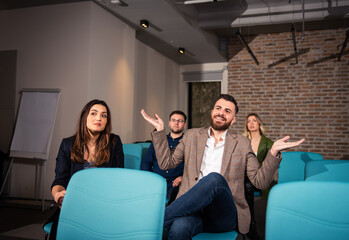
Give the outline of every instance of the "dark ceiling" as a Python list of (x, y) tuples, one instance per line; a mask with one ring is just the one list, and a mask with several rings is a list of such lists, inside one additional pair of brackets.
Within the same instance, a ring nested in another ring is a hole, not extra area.
[[(137, 39), (178, 63), (185, 64), (220, 62), (226, 62), (227, 37), (234, 37), (237, 29), (244, 35), (251, 35), (278, 32), (290, 32), (293, 23), (297, 32), (319, 29), (336, 28), (349, 28), (349, 0), (308, 0), (304, 2), (296, 0), (178, 0), (92, 0), (97, 4), (135, 29)], [(0, 10), (4, 10), (45, 5), (80, 2), (85, 0), (0, 0)], [(146, 29), (141, 28), (139, 24), (143, 18), (150, 23), (150, 27)], [(180, 55), (177, 51), (180, 47), (186, 49), (186, 54)]]

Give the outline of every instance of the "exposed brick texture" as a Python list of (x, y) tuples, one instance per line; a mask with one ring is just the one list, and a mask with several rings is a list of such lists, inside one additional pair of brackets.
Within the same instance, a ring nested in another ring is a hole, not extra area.
[(314, 31), (306, 31), (304, 40), (302, 40), (302, 33), (296, 33), (298, 51), (304, 50), (306, 53), (298, 57), (298, 64), (295, 64), (295, 58), (288, 59), (294, 52), (291, 32), (272, 34), (263, 34), (256, 36), (244, 36), (251, 49), (259, 61), (259, 65), (256, 65), (237, 37), (232, 37), (229, 41), (228, 92), (237, 99), (240, 109), (235, 127), (239, 132), (243, 132), (243, 124), (248, 113), (254, 112), (259, 114), (265, 124), (267, 131), (266, 136), (274, 140), (278, 139), (286, 135), (290, 135), (292, 141), (305, 138), (306, 142), (293, 150), (316, 152), (322, 154), (325, 159), (349, 159), (349, 61), (348, 48), (340, 63), (337, 59), (345, 38), (345, 28)]

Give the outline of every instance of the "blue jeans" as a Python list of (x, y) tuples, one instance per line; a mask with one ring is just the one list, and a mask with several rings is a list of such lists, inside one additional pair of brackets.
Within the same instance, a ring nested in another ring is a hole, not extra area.
[(225, 232), (234, 230), (237, 224), (237, 212), (233, 197), (229, 187), (223, 176), (218, 173), (211, 173), (203, 178), (187, 192), (173, 202), (165, 210), (164, 228), (169, 229), (168, 234), (168, 240), (179, 240), (190, 239), (201, 232)]

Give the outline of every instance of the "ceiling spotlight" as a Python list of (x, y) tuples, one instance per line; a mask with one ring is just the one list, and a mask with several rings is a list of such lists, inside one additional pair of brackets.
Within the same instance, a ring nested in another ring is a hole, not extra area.
[(141, 27), (146, 28), (150, 27), (149, 26), (149, 22), (146, 20), (141, 20), (140, 23)]
[(185, 49), (183, 48), (179, 48), (178, 51), (180, 54), (184, 54), (185, 53)]
[(118, 6), (127, 7), (128, 5), (128, 4), (121, 0), (111, 0), (111, 2), (110, 0), (111, 4), (120, 5)]

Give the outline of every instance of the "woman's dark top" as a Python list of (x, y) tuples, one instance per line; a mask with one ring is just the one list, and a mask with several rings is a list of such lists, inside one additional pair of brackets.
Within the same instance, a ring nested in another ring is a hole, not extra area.
[[(73, 145), (75, 138), (73, 135), (73, 137), (65, 138), (62, 140), (56, 161), (56, 167), (55, 171), (56, 175), (51, 187), (51, 189), (56, 185), (60, 185), (67, 189), (68, 183), (73, 174), (81, 170), (88, 168), (85, 163), (78, 163), (74, 162), (70, 159)], [(121, 139), (118, 135), (111, 134), (109, 144), (110, 142), (110, 158), (108, 162), (98, 167), (117, 168), (124, 168), (124, 157)], [(50, 236), (49, 240), (55, 240), (56, 238), (57, 228), (60, 211), (58, 207), (53, 215), (48, 219), (44, 225), (51, 222), (53, 223), (51, 229)]]
[[(56, 161), (56, 167), (55, 171), (56, 175), (51, 187), (51, 189), (56, 185), (60, 185), (67, 189), (68, 183), (73, 174), (80, 170), (84, 169), (84, 163), (78, 163), (74, 162), (70, 159), (72, 150), (72, 147), (74, 143), (75, 137), (63, 138)], [(115, 167), (122, 168), (124, 167), (124, 157), (121, 139), (118, 135), (112, 134), (110, 136), (110, 158), (108, 162), (98, 167), (104, 167), (111, 168)]]
[(274, 142), (268, 138), (266, 137), (265, 137), (262, 133), (261, 138), (258, 148), (257, 153), (257, 158), (260, 164), (263, 162), (268, 152), (271, 148)]

